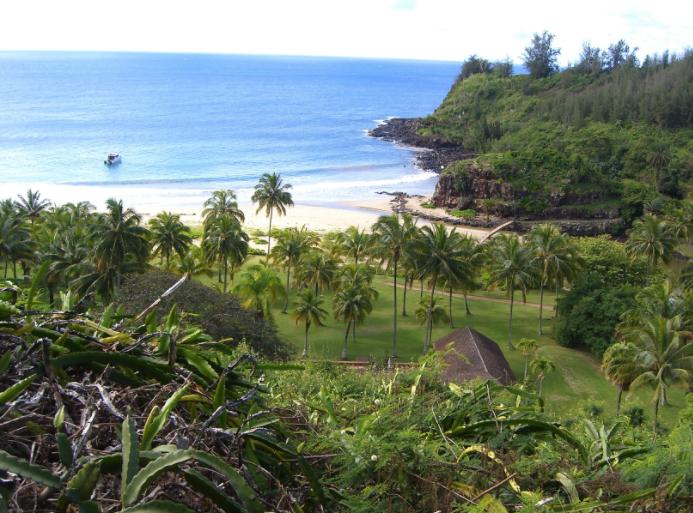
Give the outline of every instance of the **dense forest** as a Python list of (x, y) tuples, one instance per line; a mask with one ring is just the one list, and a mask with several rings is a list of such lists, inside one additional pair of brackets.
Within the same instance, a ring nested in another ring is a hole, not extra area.
[(551, 47), (553, 36), (546, 34), (537, 37), (526, 50), (525, 63), (531, 74), (513, 76), (509, 63), (491, 63), (474, 55), (465, 62), (458, 78), (445, 99), (431, 116), (418, 120), (417, 135), (431, 141), (432, 147), (458, 144), (471, 153), (468, 159), (450, 164), (443, 172), (454, 179), (442, 182), (435, 201), (450, 207), (491, 211), (502, 217), (557, 218), (622, 218), (621, 231), (642, 214), (644, 204), (689, 197), (693, 173), (693, 52), (648, 56), (641, 62), (625, 42), (621, 40), (604, 51), (586, 44), (577, 63), (559, 71), (555, 61), (558, 50)]

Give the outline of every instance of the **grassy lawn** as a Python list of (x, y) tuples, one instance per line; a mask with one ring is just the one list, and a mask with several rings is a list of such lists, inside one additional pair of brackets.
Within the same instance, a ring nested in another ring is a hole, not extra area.
[[(606, 416), (611, 416), (615, 411), (616, 389), (601, 374), (598, 360), (588, 353), (560, 346), (551, 336), (554, 294), (548, 290), (545, 294), (544, 325), (544, 336), (537, 337), (538, 307), (529, 304), (525, 305), (519, 300), (514, 303), (513, 338), (515, 343), (524, 337), (539, 339), (539, 352), (554, 361), (557, 370), (547, 375), (544, 384), (544, 392), (548, 410), (565, 416), (594, 405), (602, 408)], [(372, 313), (367, 318), (365, 324), (358, 326), (355, 344), (349, 339), (348, 346), (349, 358), (353, 360), (366, 360), (370, 357), (383, 362), (391, 350), (392, 338), (393, 291), (391, 277), (379, 275), (374, 278), (374, 287), (379, 293)], [(472, 315), (466, 317), (462, 297), (453, 297), (453, 317), (455, 328), (471, 326), (497, 342), (518, 379), (523, 377), (524, 359), (520, 352), (508, 348), (508, 303), (471, 298), (469, 302)], [(309, 358), (335, 360), (339, 358), (344, 338), (345, 325), (332, 317), (332, 292), (325, 293), (324, 307), (330, 315), (323, 327), (312, 327), (309, 336)], [(398, 351), (401, 362), (416, 362), (421, 355), (423, 344), (423, 327), (415, 320), (414, 311), (419, 299), (418, 283), (407, 292), (407, 317), (398, 317)], [(281, 305), (276, 305), (272, 314), (281, 336), (295, 346), (298, 355), (303, 347), (304, 333), (303, 325), (297, 325), (291, 315), (281, 313)], [(651, 391), (644, 389), (624, 395), (623, 409), (638, 406), (644, 408), (649, 420), (652, 414)], [(683, 391), (672, 389), (670, 394), (671, 406), (659, 411), (663, 422), (670, 425), (677, 419), (679, 406), (683, 404)], [(474, 295), (494, 299), (505, 299), (503, 291), (475, 291)], [(447, 325), (434, 327), (433, 339), (437, 340), (451, 331)], [(398, 309), (401, 313), (404, 290), (398, 288)], [(533, 291), (527, 298), (528, 303), (538, 303), (538, 294)], [(216, 278), (202, 277), (201, 281), (216, 287)], [(440, 304), (447, 306), (447, 295), (440, 294)], [(260, 261), (255, 256), (250, 262)]]

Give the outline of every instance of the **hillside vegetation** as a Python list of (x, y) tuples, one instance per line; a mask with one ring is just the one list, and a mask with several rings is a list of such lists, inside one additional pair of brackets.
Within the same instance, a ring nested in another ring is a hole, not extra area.
[(440, 144), (459, 144), (476, 155), (473, 159), (451, 163), (445, 170), (435, 198), (440, 207), (488, 209), (502, 217), (607, 218), (622, 217), (627, 225), (642, 214), (643, 204), (689, 197), (693, 167), (693, 54), (688, 52), (679, 57), (648, 57), (640, 65), (632, 54), (628, 54), (616, 65), (605, 62), (594, 64), (583, 54), (579, 63), (563, 71), (537, 78), (530, 75), (508, 76), (507, 67), (478, 66), (475, 56), (466, 62), (459, 77), (442, 103), (431, 116), (418, 121), (418, 135)]

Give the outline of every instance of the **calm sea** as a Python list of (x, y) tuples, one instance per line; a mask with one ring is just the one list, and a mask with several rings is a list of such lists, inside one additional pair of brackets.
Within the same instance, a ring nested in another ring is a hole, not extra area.
[[(420, 116), (432, 112), (446, 94), (459, 67), (453, 63), (384, 60), (208, 55), (91, 53), (0, 53), (0, 197), (6, 197), (33, 186), (58, 203), (88, 198), (97, 204), (109, 196), (119, 196), (139, 208), (162, 206), (179, 211), (197, 209), (209, 192), (219, 188), (235, 188), (241, 200), (247, 200), (260, 173), (277, 170), (294, 186), (295, 201), (308, 204), (367, 198), (379, 190), (401, 190), (413, 193), (431, 192), (436, 178), (413, 167), (411, 151), (367, 137), (366, 132), (384, 118)], [(119, 151), (123, 157), (122, 164), (109, 168), (102, 163), (108, 151)]]

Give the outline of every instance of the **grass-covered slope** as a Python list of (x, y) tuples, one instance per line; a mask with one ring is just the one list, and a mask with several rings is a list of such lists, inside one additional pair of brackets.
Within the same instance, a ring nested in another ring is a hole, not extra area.
[[(459, 144), (477, 154), (476, 159), (450, 165), (443, 174), (454, 178), (440, 181), (438, 203), (482, 209), (480, 200), (494, 200), (492, 208), (501, 216), (597, 217), (624, 216), (626, 223), (639, 214), (642, 203), (659, 197), (684, 198), (690, 194), (693, 158), (693, 54), (689, 53), (670, 64), (645, 65), (587, 74), (572, 68), (544, 79), (534, 79), (528, 76), (503, 77), (493, 73), (475, 74), (456, 82), (445, 99), (432, 115), (419, 121), (418, 135), (433, 140)], [(594, 205), (591, 212), (584, 205)]]

